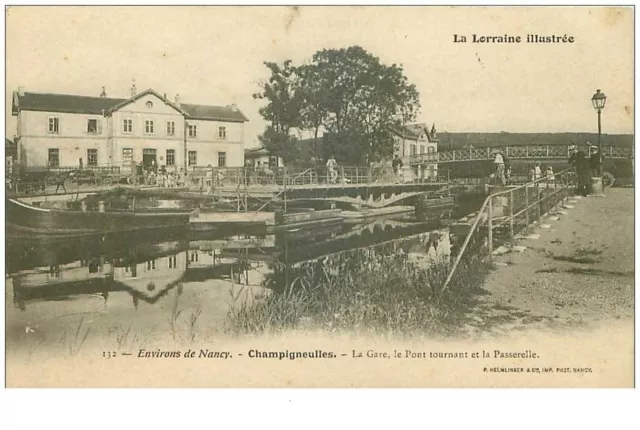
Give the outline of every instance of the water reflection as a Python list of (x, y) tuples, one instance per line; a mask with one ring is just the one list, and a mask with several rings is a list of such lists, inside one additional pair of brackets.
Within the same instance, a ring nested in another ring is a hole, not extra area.
[(345, 269), (345, 264), (363, 264), (363, 256), (383, 255), (403, 250), (413, 262), (428, 265), (439, 259), (448, 259), (451, 247), (448, 230), (441, 225), (416, 222), (407, 218), (375, 221), (364, 224), (343, 224), (263, 236), (246, 234), (227, 236), (173, 230), (151, 235), (103, 235), (69, 239), (8, 241), (7, 246), (7, 266), (15, 307), (25, 312), (33, 302), (48, 302), (53, 309), (62, 302), (77, 302), (77, 307), (83, 308), (87, 305), (79, 299), (84, 296), (101, 299), (106, 309), (111, 293), (129, 295), (130, 309), (139, 310), (141, 303), (156, 305), (173, 290), (178, 297), (191, 288), (205, 300), (220, 300), (220, 295), (212, 296), (206, 289), (233, 288), (241, 286), (280, 291), (294, 279), (299, 271), (318, 264), (340, 271)]

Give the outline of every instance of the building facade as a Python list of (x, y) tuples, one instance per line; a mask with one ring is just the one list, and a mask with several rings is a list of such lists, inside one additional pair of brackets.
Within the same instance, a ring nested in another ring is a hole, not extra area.
[(395, 128), (391, 129), (394, 135), (395, 142), (394, 149), (394, 154), (400, 157), (403, 161), (404, 179), (408, 181), (437, 178), (438, 172), (437, 154), (438, 150), (438, 140), (436, 136), (435, 124), (430, 131), (426, 124), (410, 124), (403, 127)]
[(268, 168), (272, 169), (282, 167), (284, 167), (284, 162), (282, 157), (273, 156), (267, 149), (260, 147), (258, 148), (249, 148), (245, 150), (245, 166), (255, 168)]
[(152, 164), (170, 167), (218, 166), (241, 167), (244, 163), (245, 124), (248, 120), (236, 106), (212, 106), (181, 103), (178, 95), (173, 101), (151, 89), (138, 93), (133, 85), (130, 99), (107, 98), (104, 89), (100, 97), (57, 94), (31, 93), (20, 90), (13, 93), (12, 114), (17, 117), (17, 132), (15, 142), (17, 146), (17, 163), (26, 166), (81, 166), (90, 167), (131, 165), (132, 161), (148, 166)]

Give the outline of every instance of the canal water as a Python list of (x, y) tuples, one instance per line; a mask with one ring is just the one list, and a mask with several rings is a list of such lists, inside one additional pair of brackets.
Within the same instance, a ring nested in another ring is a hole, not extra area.
[(330, 268), (335, 256), (364, 251), (371, 253), (404, 251), (410, 260), (427, 266), (435, 261), (448, 260), (451, 254), (451, 242), (448, 228), (441, 222), (417, 222), (411, 215), (365, 223), (341, 223), (331, 226), (268, 235), (246, 231), (241, 234), (221, 235), (174, 230), (142, 234), (108, 235), (51, 239), (29, 238), (7, 241), (6, 248), (7, 285), (6, 291), (7, 342), (18, 346), (36, 336), (64, 343), (69, 333), (77, 336), (90, 328), (91, 335), (123, 341), (150, 342), (176, 330), (175, 324), (197, 324), (213, 336), (221, 326), (231, 306), (260, 299), (269, 294), (278, 294), (294, 278), (296, 269), (309, 262), (320, 262)]

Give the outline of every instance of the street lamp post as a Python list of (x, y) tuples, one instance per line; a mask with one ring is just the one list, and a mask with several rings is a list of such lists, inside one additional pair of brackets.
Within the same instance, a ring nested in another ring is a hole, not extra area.
[(598, 118), (598, 151), (600, 159), (599, 160), (599, 172), (602, 189), (603, 194), (604, 192), (603, 167), (602, 159), (601, 139), (601, 113), (605, 106), (606, 100), (606, 95), (602, 93), (600, 89), (597, 89), (591, 100), (594, 108), (597, 112)]

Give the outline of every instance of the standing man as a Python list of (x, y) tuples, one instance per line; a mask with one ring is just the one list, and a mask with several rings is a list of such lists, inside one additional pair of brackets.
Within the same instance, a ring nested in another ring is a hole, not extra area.
[(590, 148), (590, 155), (589, 159), (591, 171), (591, 175), (595, 177), (600, 177), (600, 166), (602, 161), (601, 154), (598, 147), (593, 144)]
[(587, 196), (589, 191), (590, 177), (590, 171), (589, 161), (584, 152), (575, 145), (571, 145), (569, 148), (570, 155), (569, 164), (576, 169), (577, 177), (577, 193), (583, 196)]
[(535, 165), (534, 169), (534, 173), (535, 179), (533, 180), (538, 180), (542, 178), (542, 171), (540, 162), (536, 162)]
[(493, 163), (495, 168), (495, 172), (498, 184), (504, 187), (505, 183), (505, 164), (503, 155), (498, 151), (495, 154)]
[(60, 187), (62, 187), (64, 193), (66, 194), (65, 181), (70, 178), (72, 180), (76, 172), (72, 171), (68, 173), (62, 173), (58, 175), (55, 179), (56, 187), (55, 194), (57, 194)]
[(392, 166), (394, 173), (396, 177), (396, 182), (400, 179), (399, 177), (399, 173), (400, 171), (403, 167), (403, 163), (402, 161), (396, 153), (392, 162)]
[(326, 164), (326, 165), (328, 172), (328, 177), (329, 183), (335, 183), (337, 178), (337, 171), (335, 170), (337, 166), (337, 163), (333, 155), (331, 155)]

